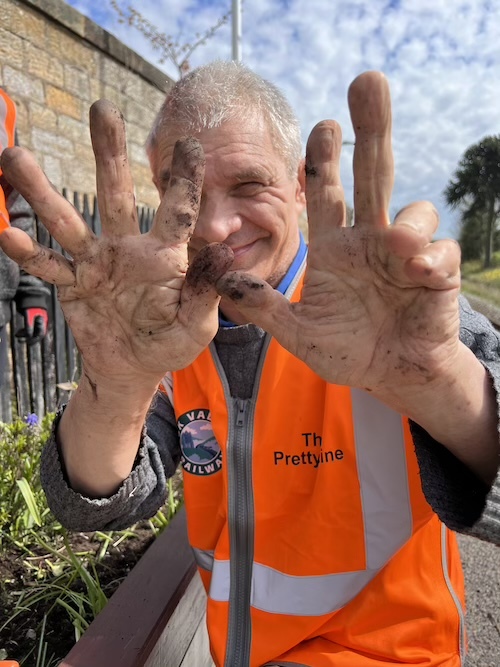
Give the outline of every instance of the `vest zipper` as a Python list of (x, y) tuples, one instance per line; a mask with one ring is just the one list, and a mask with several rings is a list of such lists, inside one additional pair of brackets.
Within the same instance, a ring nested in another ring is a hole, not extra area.
[(233, 399), (232, 406), (233, 414), (227, 451), (228, 465), (228, 510), (230, 545), (230, 583), (228, 632), (226, 650), (225, 667), (248, 667), (251, 647), (251, 619), (250, 606), (254, 543), (254, 520), (252, 478), (253, 402), (241, 399)]
[[(249, 667), (250, 661), (252, 629), (250, 607), (254, 552), (254, 509), (252, 471), (253, 425), (255, 408), (263, 366), (271, 337), (267, 334), (261, 350), (256, 372), (252, 397), (248, 400), (231, 398), (228, 382), (213, 343), (211, 343), (212, 356), (224, 388), (227, 406), (230, 411), (227, 450), (228, 512), (230, 546), (230, 578), (229, 609), (226, 650), (224, 667)], [(304, 258), (285, 294), (290, 299), (305, 269), (306, 258)]]

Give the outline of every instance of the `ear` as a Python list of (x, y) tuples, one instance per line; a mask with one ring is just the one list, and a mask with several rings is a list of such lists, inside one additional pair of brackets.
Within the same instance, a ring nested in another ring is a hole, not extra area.
[(298, 168), (296, 190), (296, 202), (298, 206), (300, 213), (304, 209), (306, 205), (305, 186), (306, 181), (305, 170), (305, 159), (303, 158), (300, 162)]
[(162, 199), (164, 194), (165, 194), (166, 189), (164, 185), (158, 177), (154, 174), (153, 173), (152, 179), (153, 183), (155, 186), (159, 194), (160, 200)]
[(146, 145), (146, 151), (152, 176), (152, 181), (156, 188), (158, 192), (161, 201), (165, 193), (166, 186), (159, 177), (158, 169), (157, 150), (154, 149), (152, 145)]

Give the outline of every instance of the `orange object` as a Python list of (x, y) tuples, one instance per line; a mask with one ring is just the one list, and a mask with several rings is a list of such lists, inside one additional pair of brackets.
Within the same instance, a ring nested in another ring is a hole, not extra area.
[[(3, 212), (0, 210), (0, 234), (8, 228), (10, 227), (10, 224), (8, 220), (5, 216)], [(1, 201), (3, 192), (2, 191), (0, 187), (0, 207), (1, 205)], [(0, 663), (0, 667), (2, 667), (1, 662)]]
[[(173, 373), (173, 397), (182, 453), (183, 478), (189, 537), (208, 596), (207, 619), (212, 651), (217, 664), (236, 664), (235, 655), (250, 667), (271, 663), (314, 665), (318, 667), (372, 667), (389, 664), (459, 667), (465, 646), (463, 577), (455, 537), (439, 520), (424, 498), (408, 420), (360, 389), (328, 384), (272, 339), (263, 344), (254, 397), (246, 401), (231, 396), (213, 343), (189, 367)], [(301, 287), (299, 283), (291, 301), (298, 301)]]
[[(0, 155), (5, 148), (15, 146), (15, 141), (16, 108), (13, 101), (4, 90), (0, 89)], [(9, 215), (7, 209), (3, 190), (0, 187), (0, 235), (9, 225)], [(3, 173), (0, 167), (0, 175)], [(0, 667), (3, 667), (1, 661)]]
[(0, 667), (20, 667), (19, 663), (15, 661), (9, 660), (5, 660), (7, 661), (0, 661)]

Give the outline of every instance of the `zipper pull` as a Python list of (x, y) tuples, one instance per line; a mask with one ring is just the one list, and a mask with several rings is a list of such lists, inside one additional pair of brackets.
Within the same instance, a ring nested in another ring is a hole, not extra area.
[(242, 427), (244, 424), (245, 420), (245, 416), (247, 403), (242, 399), (238, 399), (237, 404), (238, 408), (236, 424), (237, 426)]

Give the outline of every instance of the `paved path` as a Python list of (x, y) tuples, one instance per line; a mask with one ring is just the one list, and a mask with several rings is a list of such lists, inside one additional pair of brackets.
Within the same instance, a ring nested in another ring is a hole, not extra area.
[[(460, 535), (459, 540), (466, 582), (467, 610), (467, 624), (469, 640), (469, 661), (467, 667), (500, 667), (500, 546), (495, 546), (476, 539)], [(493, 324), (500, 330), (500, 309), (477, 298), (467, 294), (466, 295), (473, 308), (490, 318)]]
[(471, 537), (459, 535), (458, 539), (461, 551), (466, 583), (467, 621), (469, 644), (468, 666), (473, 667), (500, 667), (500, 546), (495, 546)]

